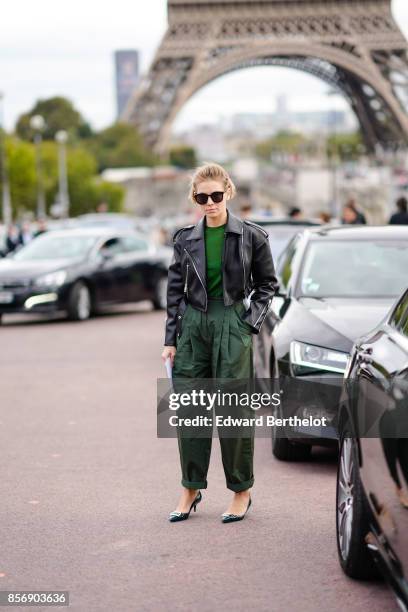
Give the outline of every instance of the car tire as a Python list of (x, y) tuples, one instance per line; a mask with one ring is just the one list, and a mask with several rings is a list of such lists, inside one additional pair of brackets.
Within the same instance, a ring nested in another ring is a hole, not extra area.
[(153, 306), (155, 310), (162, 310), (166, 309), (167, 301), (167, 277), (163, 276), (158, 279), (155, 287), (154, 296), (152, 300)]
[(88, 320), (92, 313), (92, 301), (90, 289), (84, 281), (77, 281), (73, 286), (69, 295), (68, 304), (67, 315), (70, 320), (81, 321)]
[[(312, 446), (308, 444), (303, 444), (300, 442), (293, 442), (284, 435), (285, 431), (284, 427), (275, 425), (271, 427), (272, 451), (273, 455), (279, 460), (289, 462), (302, 461), (306, 461), (310, 458)], [(276, 407), (274, 411), (274, 416), (277, 418), (282, 418), (282, 409)]]
[(290, 462), (299, 461), (306, 461), (310, 458), (312, 446), (310, 445), (298, 443), (294, 443), (286, 437), (278, 436), (274, 429), (278, 430), (280, 428), (272, 427), (272, 453), (278, 460)]
[(370, 531), (369, 518), (369, 508), (359, 474), (359, 465), (357, 444), (349, 429), (345, 428), (341, 436), (336, 489), (336, 535), (338, 555), (340, 564), (345, 574), (352, 578), (359, 579), (371, 579), (379, 577), (379, 573), (374, 560), (365, 542), (365, 536)]

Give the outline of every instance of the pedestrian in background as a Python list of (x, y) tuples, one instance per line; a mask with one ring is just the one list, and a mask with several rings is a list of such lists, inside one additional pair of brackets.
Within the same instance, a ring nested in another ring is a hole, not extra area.
[(13, 252), (20, 246), (19, 233), (17, 226), (13, 224), (7, 227), (6, 244), (6, 254)]
[(362, 212), (357, 206), (355, 198), (351, 198), (347, 201), (345, 206), (354, 211), (356, 218), (355, 224), (366, 224), (366, 218), (364, 214)]
[(391, 215), (389, 222), (389, 224), (396, 225), (408, 225), (407, 199), (404, 197), (399, 197), (396, 202), (397, 212)]
[(109, 212), (109, 208), (107, 203), (103, 201), (99, 203), (96, 208), (96, 212), (104, 214)]
[(23, 223), (20, 230), (19, 237), (19, 243), (23, 246), (29, 243), (34, 238), (32, 230), (31, 232), (30, 224), (27, 222), (23, 222)]
[(331, 222), (331, 217), (329, 213), (325, 211), (323, 211), (319, 213), (319, 219), (323, 224), (327, 224)]
[(348, 203), (343, 207), (341, 222), (344, 225), (352, 225), (361, 224), (361, 221), (355, 208)]
[[(167, 310), (165, 345), (162, 355), (163, 361), (170, 357), (173, 367), (173, 379), (253, 379), (253, 361), (252, 334), (259, 332), (268, 311), (277, 283), (267, 231), (252, 222), (240, 219), (227, 208), (227, 202), (235, 195), (235, 187), (226, 170), (217, 164), (210, 163), (196, 169), (190, 185), (190, 200), (200, 208), (200, 222), (183, 228), (174, 233), (174, 252), (168, 275)], [(222, 522), (231, 522), (243, 519), (251, 503), (250, 489), (254, 482), (253, 465), (254, 435), (253, 430), (249, 437), (231, 438), (220, 436), (221, 452), (227, 487), (234, 495), (229, 507), (222, 517)], [(177, 508), (168, 517), (173, 522), (187, 519), (191, 511), (201, 500), (201, 489), (206, 488), (212, 437), (182, 437), (177, 428), (183, 489)], [(247, 298), (253, 289), (250, 302)]]
[(243, 219), (250, 219), (253, 214), (252, 207), (250, 203), (245, 203), (247, 204), (243, 204), (240, 208), (240, 218)]
[(37, 229), (34, 235), (34, 237), (36, 237), (46, 232), (48, 228), (47, 229), (47, 224), (45, 219), (41, 218), (37, 221)]
[(298, 207), (295, 206), (290, 208), (288, 215), (291, 219), (295, 220), (299, 220), (303, 219), (303, 214), (302, 210)]

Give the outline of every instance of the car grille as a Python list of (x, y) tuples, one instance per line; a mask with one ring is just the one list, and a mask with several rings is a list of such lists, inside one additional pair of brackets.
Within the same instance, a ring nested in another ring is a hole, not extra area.
[(12, 279), (9, 279), (5, 280), (0, 280), (0, 290), (8, 290), (24, 288), (28, 287), (32, 284), (30, 279), (18, 279), (14, 280)]

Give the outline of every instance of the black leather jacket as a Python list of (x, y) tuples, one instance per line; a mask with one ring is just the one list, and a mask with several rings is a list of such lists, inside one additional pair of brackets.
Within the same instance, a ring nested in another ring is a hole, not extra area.
[[(250, 326), (254, 334), (258, 333), (270, 306), (272, 298), (278, 286), (267, 231), (254, 223), (240, 219), (227, 210), (227, 220), (222, 261), (223, 297), (226, 306), (241, 300), (253, 291), (250, 300), (250, 307), (242, 317)], [(206, 264), (204, 231), (205, 216), (195, 225), (190, 225), (179, 230), (173, 235), (174, 252), (168, 273), (167, 304), (167, 313), (165, 339), (165, 346), (176, 346), (176, 337), (181, 334), (183, 316), (188, 303), (198, 310), (206, 312), (208, 300), (206, 285)]]

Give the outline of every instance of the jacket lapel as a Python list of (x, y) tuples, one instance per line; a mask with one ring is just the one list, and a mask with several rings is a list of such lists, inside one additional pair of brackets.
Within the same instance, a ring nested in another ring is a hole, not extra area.
[(194, 260), (199, 275), (203, 282), (206, 288), (206, 265), (205, 242), (205, 237), (204, 233), (205, 225), (205, 215), (200, 220), (194, 227), (186, 238), (187, 243), (186, 246), (187, 250)]

